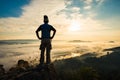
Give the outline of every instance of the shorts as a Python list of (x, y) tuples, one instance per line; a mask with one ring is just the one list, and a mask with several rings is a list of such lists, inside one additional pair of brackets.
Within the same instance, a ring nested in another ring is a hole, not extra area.
[(50, 50), (52, 49), (51, 43), (51, 39), (42, 39), (41, 41), (40, 50), (42, 50), (46, 48)]

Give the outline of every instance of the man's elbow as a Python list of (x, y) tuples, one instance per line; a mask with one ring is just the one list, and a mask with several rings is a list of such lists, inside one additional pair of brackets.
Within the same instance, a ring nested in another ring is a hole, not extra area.
[(56, 34), (56, 29), (54, 31)]
[(38, 33), (37, 29), (35, 32)]

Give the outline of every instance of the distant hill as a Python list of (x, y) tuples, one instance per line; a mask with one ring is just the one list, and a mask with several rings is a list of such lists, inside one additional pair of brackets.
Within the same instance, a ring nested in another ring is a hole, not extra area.
[(120, 51), (120, 46), (116, 47), (105, 49), (102, 51)]
[[(81, 79), (85, 80), (94, 80), (95, 77), (95, 80), (119, 80), (120, 78), (120, 53), (119, 49), (120, 49), (119, 47), (115, 47), (113, 48), (112, 48), (109, 50), (113, 49), (111, 50), (116, 50), (117, 48), (117, 52), (115, 51), (114, 51), (111, 53), (100, 57), (96, 57), (93, 55), (89, 53), (90, 54), (85, 55), (72, 58), (56, 61), (55, 62), (56, 71), (58, 71), (58, 74), (60, 78), (61, 76), (62, 80), (66, 80), (70, 79), (70, 80), (75, 80), (73, 79), (72, 78), (72, 76), (76, 76), (75, 75), (79, 78), (78, 79), (74, 79), (76, 80), (81, 80)], [(87, 79), (86, 78), (87, 76), (91, 76), (92, 79), (87, 78)], [(81, 57), (87, 57), (85, 58), (81, 60)], [(86, 70), (87, 67), (87, 72)], [(73, 77), (75, 78), (77, 77)], [(79, 77), (80, 76), (82, 77)]]
[(78, 40), (72, 40), (68, 42), (90, 42), (92, 41), (88, 41)]

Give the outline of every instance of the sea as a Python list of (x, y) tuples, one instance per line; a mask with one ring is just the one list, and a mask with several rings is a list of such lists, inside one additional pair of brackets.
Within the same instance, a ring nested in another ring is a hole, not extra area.
[[(88, 53), (95, 54), (96, 57), (103, 56), (101, 55), (106, 55), (106, 53), (108, 53), (103, 50), (106, 49), (114, 47), (120, 46), (120, 42), (118, 41), (90, 41), (74, 40), (52, 40), (52, 45), (51, 56), (51, 60), (53, 61), (63, 59), (79, 56), (83, 55)], [(40, 54), (40, 52), (39, 47), (41, 42), (40, 40), (32, 39), (22, 39), (20, 40), (0, 40), (0, 64), (4, 65), (4, 68), (9, 69), (11, 67), (16, 66), (17, 62), (17, 61), (21, 59), (26, 60), (32, 65), (34, 65), (39, 64)]]

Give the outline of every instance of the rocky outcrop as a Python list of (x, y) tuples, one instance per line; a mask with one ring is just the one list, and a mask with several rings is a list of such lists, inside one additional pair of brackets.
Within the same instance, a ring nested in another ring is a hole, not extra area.
[(29, 63), (28, 62), (23, 60), (19, 60), (16, 67), (14, 67), (10, 68), (8, 72), (5, 73), (5, 69), (4, 71), (3, 65), (0, 65), (0, 70), (2, 74), (0, 74), (0, 80), (57, 80), (57, 76), (54, 65), (53, 63), (49, 64), (50, 65), (45, 64), (41, 65), (36, 65), (38, 66), (34, 67), (29, 66)]
[(5, 73), (5, 68), (4, 70), (3, 65), (0, 64), (0, 76), (3, 76)]

